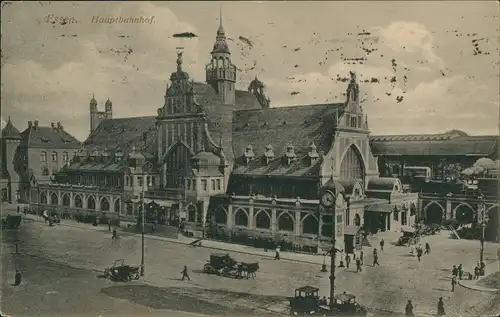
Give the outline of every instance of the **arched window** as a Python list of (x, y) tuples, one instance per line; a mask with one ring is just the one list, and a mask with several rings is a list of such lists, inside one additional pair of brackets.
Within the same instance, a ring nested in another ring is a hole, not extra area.
[(41, 204), (47, 204), (47, 195), (46, 193), (41, 193), (40, 198), (40, 200)]
[(40, 154), (40, 161), (42, 162), (46, 162), (47, 160), (47, 153), (44, 151), (43, 150)]
[(121, 211), (121, 203), (120, 199), (116, 199), (114, 203), (114, 212), (120, 213)]
[(364, 172), (363, 164), (360, 153), (355, 146), (351, 145), (345, 154), (341, 162), (340, 171), (340, 176), (341, 180), (356, 180), (358, 179), (363, 180)]
[(270, 229), (271, 225), (271, 219), (267, 211), (263, 210), (262, 210), (258, 212), (256, 216), (256, 228), (263, 229)]
[(75, 207), (77, 208), (81, 208), (83, 207), (83, 203), (82, 198), (78, 195), (76, 195), (74, 200), (75, 202)]
[(354, 225), (357, 226), (361, 226), (361, 219), (359, 214), (357, 213), (356, 212), (354, 219)]
[(417, 208), (416, 210), (416, 206), (413, 202), (410, 207), (410, 216), (415, 216), (416, 214)]
[(42, 176), (48, 176), (50, 173), (48, 168), (47, 167), (43, 167), (42, 166), (41, 171)]
[(214, 215), (215, 219), (215, 222), (218, 224), (227, 224), (227, 213), (225, 209), (223, 207), (219, 206), (218, 206), (215, 211)]
[(474, 217), (475, 211), (469, 205), (465, 204), (462, 204), (455, 208), (455, 210), (456, 220), (461, 224), (466, 224), (473, 223), (474, 221), (475, 215)]
[(58, 156), (57, 152), (53, 151), (51, 155), (52, 161), (57, 162)]
[(294, 221), (290, 214), (286, 213), (283, 213), (279, 216), (278, 221), (278, 229), (284, 231), (294, 231)]
[(58, 205), (58, 197), (56, 193), (52, 193), (51, 195), (50, 202), (51, 200), (51, 205)]
[(241, 209), (240, 209), (234, 214), (235, 224), (235, 225), (242, 226), (248, 226), (248, 217), (245, 211)]
[(63, 162), (65, 162), (69, 161), (69, 157), (68, 152), (63, 152), (62, 154), (62, 158)]
[(303, 233), (306, 234), (318, 234), (319, 232), (319, 222), (317, 218), (312, 215), (307, 215), (303, 220)]
[(100, 202), (100, 207), (101, 211), (109, 211), (110, 209), (110, 205), (109, 200), (105, 197), (103, 197)]
[(2, 188), (1, 193), (2, 201), (7, 201), (8, 199), (8, 192), (7, 188)]
[(196, 209), (193, 205), (189, 205), (191, 206), (188, 206), (188, 222), (194, 223), (195, 221), (196, 223)]
[(94, 210), (95, 210), (96, 205), (95, 198), (94, 200), (93, 196), (89, 196), (87, 199), (87, 209)]
[(182, 143), (178, 143), (172, 147), (168, 153), (167, 157), (165, 159), (167, 174), (167, 188), (179, 188), (184, 187), (184, 176), (192, 170), (190, 162), (190, 159), (192, 155), (190, 150)]
[(68, 194), (64, 194), (62, 200), (62, 202), (63, 206), (68, 207), (70, 206), (70, 198)]

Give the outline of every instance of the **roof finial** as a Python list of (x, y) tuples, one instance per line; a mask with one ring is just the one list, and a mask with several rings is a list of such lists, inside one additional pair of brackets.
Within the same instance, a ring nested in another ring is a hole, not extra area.
[(177, 52), (177, 71), (181, 72), (182, 70), (182, 61), (183, 63), (182, 57), (183, 53), (184, 52), (181, 51)]

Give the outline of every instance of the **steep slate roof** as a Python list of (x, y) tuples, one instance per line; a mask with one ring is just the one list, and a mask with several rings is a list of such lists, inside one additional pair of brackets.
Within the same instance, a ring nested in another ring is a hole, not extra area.
[[(114, 152), (119, 149), (125, 154), (131, 151), (134, 145), (138, 151), (143, 151), (154, 155), (157, 151), (155, 116), (147, 116), (145, 117), (133, 117), (127, 118), (109, 119), (102, 121), (96, 129), (89, 136), (83, 144), (83, 151), (90, 153), (95, 150), (100, 151), (106, 151)], [(146, 142), (144, 142), (144, 133), (146, 133)]]
[[(319, 174), (319, 169), (321, 164), (321, 160), (317, 160), (312, 166), (307, 156), (300, 157), (293, 161), (288, 165), (283, 164), (283, 157), (281, 156), (275, 158), (267, 164), (264, 164), (262, 155), (258, 156), (247, 165), (243, 164), (236, 164), (232, 172), (235, 175), (242, 174), (258, 176), (258, 175), (275, 176), (290, 176), (294, 177), (303, 176), (314, 176)], [(241, 163), (240, 159), (237, 163)]]
[(2, 130), (1, 133), (2, 138), (21, 139), (20, 131), (15, 127), (11, 121), (10, 116), (6, 125)]
[(497, 148), (498, 136), (457, 136), (447, 139), (418, 138), (413, 140), (404, 138), (396, 139), (390, 139), (377, 137), (371, 138), (370, 145), (374, 155), (411, 155), (434, 156), (467, 155), (488, 156), (494, 154)]
[(194, 91), (196, 95), (196, 99), (199, 104), (203, 106), (207, 114), (207, 120), (209, 131), (213, 141), (214, 141), (218, 147), (221, 138), (222, 140), (222, 147), (227, 160), (233, 161), (234, 159), (232, 144), (232, 129), (234, 110), (250, 109), (260, 109), (261, 107), (256, 97), (250, 92), (246, 91), (236, 90), (236, 96), (235, 105), (229, 105), (223, 104), (220, 97), (213, 88), (213, 87), (208, 84), (202, 83), (194, 83)]
[(465, 137), (469, 136), (464, 132), (459, 130), (453, 130), (440, 134), (425, 134), (403, 135), (387, 135), (371, 136), (369, 140), (375, 142), (382, 141), (432, 141), (445, 140), (449, 140), (461, 137)]
[(270, 144), (273, 148), (276, 158), (281, 157), (286, 151), (287, 145), (293, 145), (298, 158), (309, 152), (310, 143), (314, 141), (317, 147), (318, 152), (327, 152), (332, 145), (334, 134), (334, 129), (336, 125), (333, 118), (338, 109), (343, 108), (344, 104), (331, 104), (309, 105), (238, 111), (234, 113), (233, 124), (233, 149), (236, 158), (241, 158), (248, 145), (252, 145), (255, 157), (262, 157), (265, 151), (265, 147)]
[(61, 128), (57, 128), (41, 126), (36, 127), (34, 126), (29, 127), (21, 133), (21, 142), (29, 147), (45, 148), (58, 149), (76, 149), (80, 147), (81, 143), (73, 136)]

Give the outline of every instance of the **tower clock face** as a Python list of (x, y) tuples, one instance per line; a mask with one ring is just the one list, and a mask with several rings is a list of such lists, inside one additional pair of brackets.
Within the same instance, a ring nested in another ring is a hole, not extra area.
[(334, 205), (335, 201), (335, 197), (333, 193), (329, 191), (325, 191), (321, 197), (320, 202), (322, 206), (326, 208), (330, 208)]

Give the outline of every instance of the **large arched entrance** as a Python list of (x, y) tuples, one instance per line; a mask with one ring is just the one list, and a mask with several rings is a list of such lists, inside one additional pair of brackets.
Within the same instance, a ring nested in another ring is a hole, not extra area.
[(499, 229), (500, 231), (499, 212), (500, 212), (499, 207), (493, 207), (486, 211), (486, 212), (488, 219), (485, 230), (485, 239), (489, 241), (493, 241), (498, 242), (500, 238), (500, 234)]
[(441, 205), (436, 202), (430, 202), (425, 208), (424, 206), (425, 218), (425, 223), (428, 224), (434, 223), (435, 224), (441, 224), (443, 220), (444, 213), (444, 209)]
[(192, 169), (191, 168), (190, 159), (193, 154), (189, 148), (183, 143), (179, 142), (172, 147), (167, 154), (164, 159), (166, 166), (166, 182), (167, 180), (166, 188), (184, 188), (184, 177), (190, 173)]
[(467, 204), (460, 204), (455, 208), (454, 212), (456, 221), (460, 224), (466, 224), (473, 223), (474, 221), (475, 210), (473, 210), (471, 206)]
[(340, 180), (359, 180), (364, 181), (364, 166), (361, 154), (355, 145), (351, 145), (345, 153), (342, 159), (340, 167)]

